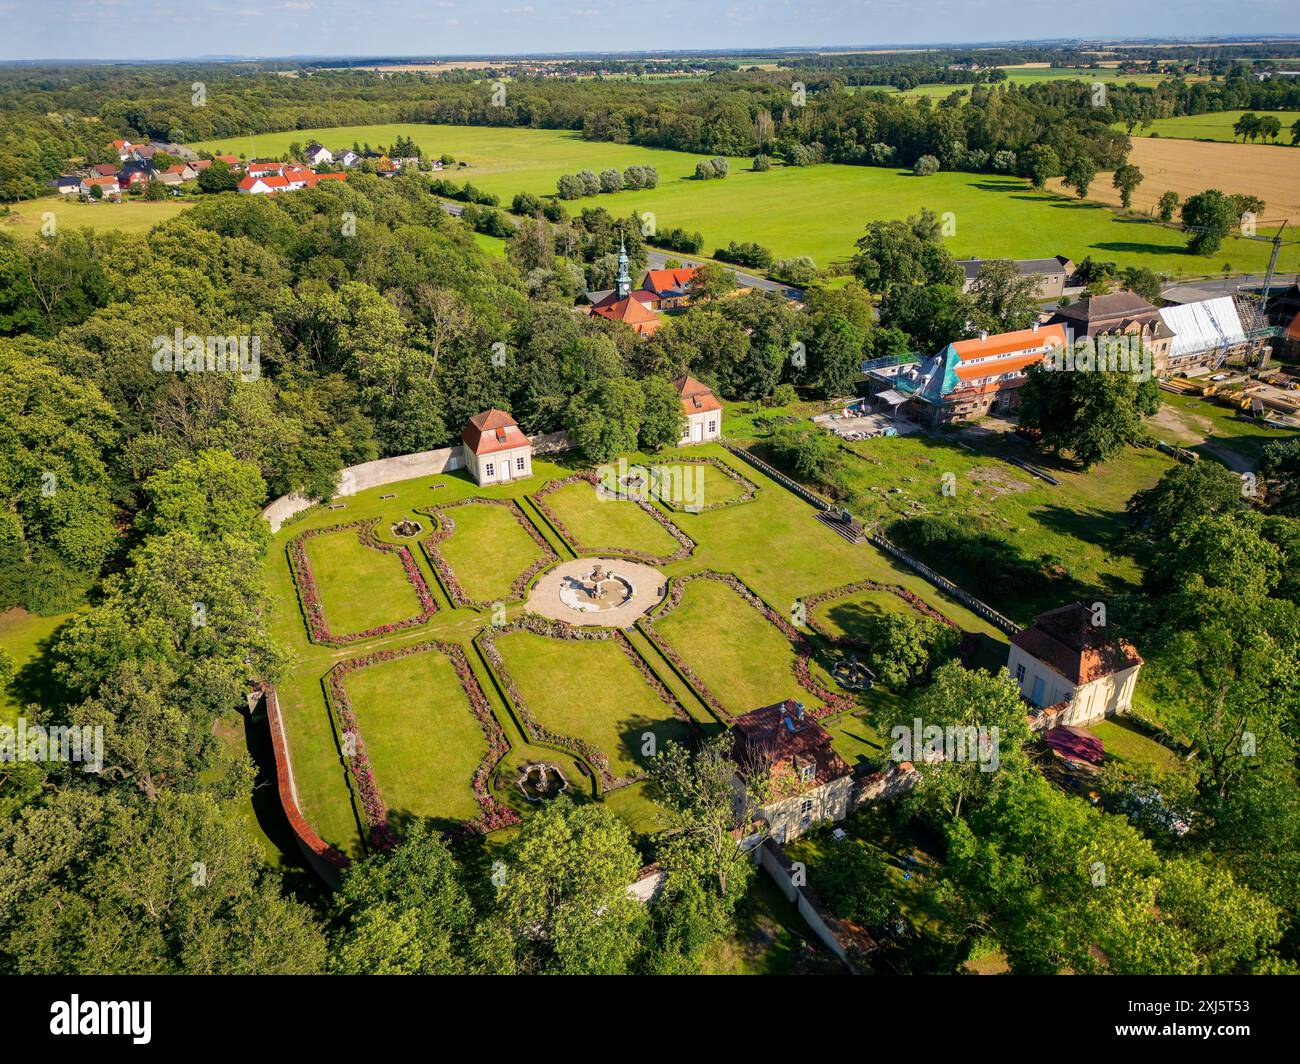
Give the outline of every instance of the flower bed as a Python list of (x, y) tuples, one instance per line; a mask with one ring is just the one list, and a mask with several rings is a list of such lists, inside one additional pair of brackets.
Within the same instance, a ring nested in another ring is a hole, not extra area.
[(448, 511), (454, 508), (469, 505), (492, 505), (505, 507), (543, 553), (540, 557), (512, 581), (509, 596), (504, 602), (514, 602), (523, 600), (532, 581), (541, 571), (560, 559), (550, 544), (527, 517), (517, 502), (510, 499), (491, 499), (472, 497), (442, 506), (420, 511), (436, 519), (437, 526), (433, 533), (421, 541), (421, 548), (430, 565), (437, 574), (454, 606), (481, 609), (492, 609), (496, 603), (472, 599), (468, 596), (451, 566), (437, 547), (456, 531), (455, 521)]
[(753, 500), (758, 490), (758, 486), (720, 459), (714, 457), (674, 458), (669, 464), (694, 465), (709, 465), (715, 467), (720, 473), (741, 486), (742, 494), (736, 498), (714, 502), (698, 507), (680, 505), (656, 491), (655, 496), (661, 504), (676, 512), (698, 514), (745, 503)]
[[(379, 540), (373, 530), (379, 519), (373, 518), (349, 523), (308, 530), (289, 541), (287, 551), (292, 576), (298, 591), (300, 604), (311, 640), (318, 644), (339, 647), (424, 624), (437, 612), (437, 604), (427, 583), (408, 547)], [(401, 561), (406, 578), (416, 591), (421, 605), (421, 612), (411, 618), (376, 626), (360, 632), (343, 635), (333, 633), (330, 628), (306, 548), (306, 540), (315, 536), (349, 530), (354, 528), (362, 544), (373, 549), (397, 555)]]
[(550, 745), (570, 752), (592, 765), (598, 773), (602, 791), (610, 791), (645, 778), (645, 772), (635, 771), (621, 777), (613, 777), (607, 755), (587, 740), (560, 734), (545, 727), (533, 714), (505, 663), (496, 642), (497, 637), (521, 631), (526, 631), (549, 638), (572, 640), (615, 641), (644, 680), (675, 716), (693, 728), (699, 727), (669, 690), (660, 682), (620, 629), (580, 627), (530, 613), (526, 614), (507, 625), (485, 628), (478, 637), (478, 643), (512, 705), (527, 736), (531, 741)]
[(803, 599), (808, 627), (836, 646), (869, 649), (865, 640), (848, 635), (836, 636), (821, 622), (815, 618), (814, 611), (817, 606), (827, 601), (850, 596), (862, 591), (887, 591), (899, 597), (915, 610), (930, 619), (956, 629), (956, 623), (926, 602), (918, 594), (898, 585), (884, 584), (869, 580), (864, 580), (844, 585)]
[(690, 557), (694, 552), (696, 545), (694, 540), (679, 528), (665, 515), (650, 503), (639, 499), (631, 500), (676, 540), (680, 546), (669, 556), (659, 556), (633, 548), (585, 545), (580, 543), (545, 501), (545, 497), (571, 484), (584, 481), (592, 485), (595, 490), (600, 491), (600, 478), (593, 472), (588, 471), (551, 481), (532, 496), (533, 501), (559, 534), (580, 553), (617, 555), (658, 567)]
[(494, 715), (460, 645), (436, 641), (380, 651), (336, 664), (327, 675), (325, 683), (327, 699), (337, 719), (341, 734), (353, 735), (354, 753), (347, 760), (348, 769), (360, 801), (371, 843), (381, 849), (391, 848), (397, 840), (388, 821), (388, 810), (380, 792), (361, 733), (357, 717), (343, 681), (348, 674), (368, 666), (426, 652), (441, 652), (451, 661), (462, 689), (488, 743), (488, 749), (472, 776), (472, 789), (481, 812), (475, 819), (464, 824), (458, 834), (482, 833), (519, 823), (518, 815), (492, 795), (488, 785), (491, 774), (510, 748), (504, 732)]
[(790, 642), (797, 655), (791, 668), (799, 684), (825, 704), (808, 709), (811, 716), (818, 719), (856, 708), (858, 704), (853, 699), (828, 689), (813, 676), (811, 666), (813, 647), (807, 638), (784, 617), (770, 607), (751, 589), (734, 575), (709, 570), (670, 579), (667, 601), (655, 617), (643, 619), (641, 629), (723, 720), (729, 722), (733, 719), (710, 689), (669, 643), (655, 629), (655, 623), (680, 605), (687, 585), (698, 578), (719, 581), (733, 590), (778, 629)]

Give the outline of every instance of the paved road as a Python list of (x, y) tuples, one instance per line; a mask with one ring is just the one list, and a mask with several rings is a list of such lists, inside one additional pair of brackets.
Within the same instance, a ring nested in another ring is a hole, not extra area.
[[(1166, 300), (1177, 302), (1189, 302), (1232, 295), (1241, 287), (1261, 287), (1265, 279), (1265, 274), (1232, 275), (1225, 280), (1222, 276), (1194, 281), (1177, 282), (1164, 285), (1161, 291)], [(1275, 293), (1297, 281), (1296, 275), (1279, 271), (1275, 273), (1270, 287)]]

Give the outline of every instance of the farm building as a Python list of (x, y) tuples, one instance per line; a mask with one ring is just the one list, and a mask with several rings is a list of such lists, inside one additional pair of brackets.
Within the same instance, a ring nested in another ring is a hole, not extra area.
[[(1040, 281), (1035, 295), (1039, 300), (1054, 299), (1080, 292), (1083, 287), (1078, 281), (1076, 264), (1065, 256), (1057, 256), (1053, 258), (1013, 260), (1021, 277), (1037, 276)], [(970, 292), (981, 268), (990, 260), (972, 259), (963, 259), (956, 262), (964, 270), (963, 292)]]

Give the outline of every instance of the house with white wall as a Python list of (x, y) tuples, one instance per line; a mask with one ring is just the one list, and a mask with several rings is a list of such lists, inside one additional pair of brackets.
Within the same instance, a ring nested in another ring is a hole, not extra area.
[(1083, 725), (1129, 710), (1143, 660), (1132, 645), (1102, 624), (1094, 623), (1094, 612), (1078, 602), (1038, 615), (1033, 624), (1012, 636), (1007, 669), (1025, 699), (1034, 707), (1035, 727), (1051, 728), (1060, 725)]
[(831, 735), (806, 713), (803, 703), (788, 700), (745, 713), (735, 719), (732, 730), (732, 759), (736, 763), (735, 796), (737, 811), (743, 822), (765, 821), (769, 835), (781, 843), (798, 837), (821, 823), (842, 821), (852, 809), (854, 782), (851, 768), (833, 748)]
[(693, 377), (686, 375), (675, 379), (672, 383), (679, 395), (685, 422), (685, 432), (678, 445), (696, 444), (720, 439), (723, 407), (710, 388)]
[(532, 444), (510, 414), (494, 408), (472, 417), (461, 435), (465, 467), (477, 484), (506, 483), (532, 475)]

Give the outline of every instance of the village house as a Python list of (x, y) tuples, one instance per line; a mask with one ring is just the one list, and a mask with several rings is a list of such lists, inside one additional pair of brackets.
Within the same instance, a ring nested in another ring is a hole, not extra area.
[(685, 431), (678, 445), (696, 444), (721, 439), (722, 406), (711, 389), (691, 376), (686, 375), (675, 379), (672, 383), (680, 398), (685, 422)]
[(1034, 707), (1031, 727), (1047, 729), (1061, 725), (1083, 725), (1129, 710), (1143, 660), (1131, 644), (1108, 630), (1104, 624), (1095, 624), (1093, 612), (1077, 602), (1037, 615), (1033, 624), (1011, 637), (1007, 668), (1024, 698)]
[(1034, 324), (1028, 329), (993, 335), (982, 332), (978, 338), (950, 343), (942, 351), (924, 360), (905, 360), (867, 369), (869, 396), (883, 407), (936, 427), (947, 422), (970, 420), (990, 414), (1011, 414), (1020, 408), (1020, 390), (1030, 367), (1042, 361), (1051, 350), (1064, 351), (1067, 337), (1062, 326)]
[(132, 155), (133, 146), (130, 141), (123, 139), (115, 139), (109, 143), (109, 148), (117, 153), (120, 161), (124, 161)]
[(100, 188), (103, 198), (110, 198), (115, 199), (120, 198), (121, 190), (117, 176), (96, 176), (86, 178), (81, 181), (80, 188), (80, 194), (88, 198), (93, 197), (92, 189), (96, 187)]
[(313, 142), (305, 149), (304, 156), (308, 165), (314, 167), (326, 163), (334, 163), (334, 154), (319, 143)]
[(754, 710), (736, 718), (732, 730), (732, 758), (736, 765), (734, 787), (736, 809), (743, 822), (765, 821), (770, 834), (779, 844), (797, 838), (822, 822), (842, 820), (852, 808), (853, 784), (851, 768), (833, 748), (831, 735), (806, 714), (803, 703), (788, 700)]
[[(1058, 299), (1064, 295), (1072, 295), (1082, 291), (1084, 286), (1079, 283), (1076, 265), (1064, 255), (1051, 258), (1012, 260), (1021, 277), (1036, 276), (1039, 281), (1035, 296), (1038, 300)], [(964, 271), (963, 293), (970, 291), (982, 267), (992, 260), (962, 259), (956, 262)]]
[(75, 176), (61, 176), (52, 181), (51, 185), (59, 195), (65, 195), (76, 194), (81, 191), (82, 179)]
[(106, 163), (96, 164), (90, 168), (90, 172), (91, 176), (116, 176), (121, 168), (120, 164)]
[(1086, 297), (1075, 303), (1058, 307), (1048, 323), (1065, 327), (1071, 351), (1084, 338), (1096, 341), (1120, 338), (1127, 338), (1148, 347), (1151, 353), (1153, 373), (1157, 376), (1167, 376), (1169, 354), (1173, 332), (1162, 319), (1159, 311), (1150, 303), (1137, 294), (1126, 290), (1103, 295)]
[(346, 150), (337, 156), (335, 161), (341, 166), (346, 168), (350, 168), (354, 166), (359, 162), (361, 157), (357, 152), (350, 150)]
[(494, 407), (471, 418), (461, 435), (465, 467), (477, 484), (505, 483), (532, 476), (532, 444), (511, 415)]
[(687, 305), (692, 297), (691, 286), (699, 271), (699, 266), (687, 266), (672, 269), (652, 270), (648, 271), (639, 290), (650, 295), (650, 299), (641, 298), (644, 303), (655, 310), (667, 310)]

